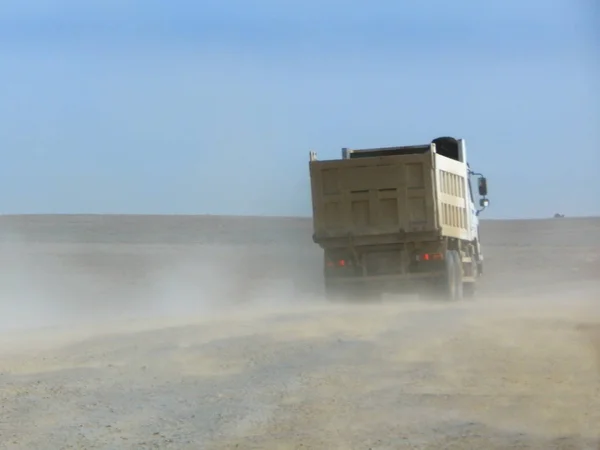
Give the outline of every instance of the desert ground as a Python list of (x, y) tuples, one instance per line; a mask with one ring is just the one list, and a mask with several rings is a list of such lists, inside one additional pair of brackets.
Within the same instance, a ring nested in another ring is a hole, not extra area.
[(477, 299), (438, 304), (409, 297), (389, 297), (376, 304), (327, 304), (321, 293), (321, 253), (311, 239), (310, 219), (131, 216), (0, 216), (0, 449), (318, 449), (477, 449), (600, 449), (600, 219), (561, 219), (482, 222), (482, 237), (485, 253), (485, 273)]

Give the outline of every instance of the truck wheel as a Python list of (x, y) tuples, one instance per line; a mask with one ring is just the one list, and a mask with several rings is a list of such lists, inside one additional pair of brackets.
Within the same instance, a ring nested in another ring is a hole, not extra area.
[(437, 296), (442, 300), (449, 301), (453, 301), (457, 299), (458, 292), (457, 285), (458, 278), (457, 273), (458, 269), (457, 256), (454, 255), (455, 251), (446, 251), (445, 258), (445, 273), (438, 285), (436, 290)]
[[(473, 299), (476, 295), (476, 281), (472, 282), (463, 282), (463, 294), (464, 298)], [(471, 262), (472, 267), (472, 271), (473, 277), (477, 280), (481, 273), (480, 268), (481, 270), (481, 262)]]
[(455, 261), (455, 269), (456, 287), (455, 300), (462, 300), (464, 295), (463, 272), (463, 267), (462, 258), (460, 252), (456, 251), (451, 251)]

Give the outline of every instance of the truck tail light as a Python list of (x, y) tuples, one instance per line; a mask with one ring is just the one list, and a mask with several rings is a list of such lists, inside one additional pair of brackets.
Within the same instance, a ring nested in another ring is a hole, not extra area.
[(336, 267), (345, 267), (353, 265), (351, 260), (340, 259), (335, 261), (328, 260), (326, 264), (327, 266), (331, 268)]
[(425, 253), (423, 254), (417, 255), (416, 259), (420, 262), (423, 261), (440, 261), (444, 259), (443, 254), (441, 253)]

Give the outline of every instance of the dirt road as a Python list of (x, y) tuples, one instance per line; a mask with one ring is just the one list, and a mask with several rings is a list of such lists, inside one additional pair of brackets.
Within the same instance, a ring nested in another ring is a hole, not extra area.
[(600, 443), (600, 220), (486, 222), (486, 278), (479, 300), (443, 305), (393, 297), (378, 305), (328, 305), (321, 300), (315, 280), (320, 271), (320, 255), (310, 242), (310, 224), (301, 220), (176, 219), (148, 218), (15, 218), (0, 225), (5, 237), (2, 247), (0, 363), (0, 448), (161, 449), (598, 449)]

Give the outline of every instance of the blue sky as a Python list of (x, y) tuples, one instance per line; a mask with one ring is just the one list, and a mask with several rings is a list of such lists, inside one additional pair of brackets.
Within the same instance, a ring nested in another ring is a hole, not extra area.
[(432, 0), (355, 2), (349, 1), (135, 0), (8, 0), (0, 8), (0, 140), (2, 156), (0, 167), (1, 213), (156, 213), (309, 215), (308, 150), (315, 149), (321, 159), (339, 156), (341, 147), (366, 147), (425, 143), (442, 134), (466, 138), (472, 166), (488, 176), (491, 202), (486, 218), (547, 217), (558, 211), (570, 215), (600, 215), (600, 189), (595, 179), (600, 163), (600, 91), (598, 17), (593, 0)]

